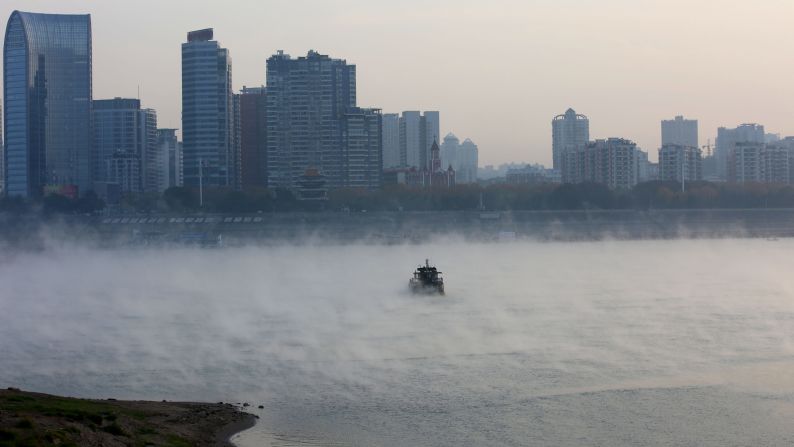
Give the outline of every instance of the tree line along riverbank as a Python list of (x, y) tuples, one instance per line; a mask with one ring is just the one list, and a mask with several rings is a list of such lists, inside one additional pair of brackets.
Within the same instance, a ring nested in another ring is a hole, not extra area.
[(604, 185), (593, 183), (571, 184), (480, 184), (458, 185), (451, 188), (414, 188), (398, 185), (390, 186), (380, 190), (342, 189), (329, 191), (327, 201), (299, 201), (291, 190), (254, 188), (241, 191), (226, 189), (205, 189), (201, 195), (196, 188), (174, 187), (160, 193), (125, 194), (117, 204), (108, 205), (92, 192), (75, 199), (53, 194), (38, 199), (0, 198), (0, 212), (18, 214), (66, 215), (104, 213), (126, 214), (203, 213), (258, 213), (281, 212), (351, 211), (463, 211), (479, 210), (500, 211), (547, 211), (570, 210), (727, 209), (794, 208), (794, 187), (790, 185), (758, 183), (713, 183), (702, 181), (688, 183), (685, 188), (674, 182), (653, 181), (639, 184), (629, 190), (610, 190)]

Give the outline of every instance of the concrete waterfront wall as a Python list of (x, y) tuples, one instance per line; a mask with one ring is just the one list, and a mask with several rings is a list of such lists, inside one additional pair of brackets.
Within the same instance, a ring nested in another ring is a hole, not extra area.
[(476, 240), (531, 238), (542, 240), (587, 240), (608, 238), (629, 239), (691, 237), (794, 237), (794, 209), (757, 209), (753, 210), (685, 210), (611, 211), (419, 212), (349, 213), (273, 213), (249, 215), (165, 215), (80, 218), (83, 225), (89, 226), (105, 239), (153, 242), (162, 241), (185, 242), (216, 238), (220, 234), (226, 244), (285, 241), (292, 242), (368, 241), (384, 243), (418, 242), (434, 237), (453, 236)]

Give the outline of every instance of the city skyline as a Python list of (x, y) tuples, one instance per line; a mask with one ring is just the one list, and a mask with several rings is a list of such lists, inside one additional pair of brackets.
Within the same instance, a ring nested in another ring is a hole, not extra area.
[[(118, 8), (118, 2), (28, 1), (9, 0), (0, 7), (0, 15), (7, 18), (14, 9), (36, 12), (92, 14), (94, 43), (94, 98), (137, 97), (156, 110), (163, 126), (181, 128), (179, 49), (187, 31), (211, 27), (236, 62), (232, 90), (264, 84), (265, 59), (280, 49), (291, 54), (305, 54), (309, 49), (343, 58), (359, 67), (359, 102), (381, 108), (385, 114), (411, 110), (439, 110), (444, 116), (441, 132), (463, 133), (479, 143), (483, 165), (515, 161), (538, 162), (551, 166), (550, 118), (571, 106), (591, 119), (591, 138), (627, 137), (653, 155), (660, 144), (659, 121), (681, 115), (699, 120), (701, 145), (715, 138), (717, 127), (733, 127), (746, 122), (760, 122), (771, 132), (794, 135), (794, 124), (788, 124), (794, 109), (786, 100), (794, 88), (786, 79), (783, 42), (791, 41), (794, 33), (784, 22), (794, 11), (794, 5), (774, 0), (748, 6), (709, 2), (629, 2), (624, 0), (551, 2), (543, 0), (530, 5), (507, 0), (483, 6), (472, 2), (437, 1), (415, 11), (408, 5), (385, 6), (355, 1), (332, 2), (236, 2), (224, 5), (142, 1), (133, 8)], [(754, 54), (754, 64), (731, 63), (733, 54)], [(354, 36), (366, 34), (364, 42)]]

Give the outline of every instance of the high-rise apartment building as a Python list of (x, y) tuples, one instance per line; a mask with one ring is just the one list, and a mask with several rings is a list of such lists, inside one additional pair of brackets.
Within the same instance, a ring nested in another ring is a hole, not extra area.
[(780, 134), (772, 133), (766, 133), (765, 136), (764, 142), (768, 144), (780, 142), (781, 138)]
[(722, 181), (728, 180), (731, 175), (729, 172), (729, 165), (736, 147), (737, 143), (756, 143), (761, 144), (765, 143), (766, 137), (763, 125), (755, 124), (744, 124), (732, 129), (722, 127), (718, 128), (718, 132), (714, 157), (715, 157), (717, 172), (717, 178)]
[(42, 14), (14, 11), (9, 18), (5, 34), (3, 60), (3, 84), (5, 140), (4, 162), (6, 194), (11, 196), (36, 197), (49, 191), (72, 196), (85, 193), (93, 187), (91, 152), (92, 65), (91, 20), (89, 15)]
[(429, 167), (426, 166), (423, 147), (425, 140), (422, 135), (421, 112), (417, 111), (404, 111), (399, 120), (400, 144), (400, 152), (402, 167), (413, 167), (417, 169), (424, 169)]
[(240, 113), (239, 127), (240, 131), (241, 186), (244, 189), (255, 187), (267, 187), (267, 123), (266, 118), (267, 108), (265, 87), (250, 88), (244, 87), (239, 93)]
[(477, 176), (479, 153), (478, 147), (471, 139), (467, 138), (458, 148), (457, 161), (457, 166), (452, 166), (456, 173), (456, 183), (460, 183), (464, 184), (477, 182)]
[(682, 116), (677, 116), (672, 120), (665, 120), (661, 121), (661, 133), (662, 147), (669, 145), (674, 145), (690, 147), (699, 147), (698, 138), (698, 121), (694, 120), (686, 119)]
[(234, 187), (237, 181), (235, 177), (237, 164), (234, 143), (234, 109), (232, 89), (232, 63), (228, 50), (220, 47), (219, 43), (213, 39), (212, 28), (189, 32), (187, 36), (187, 42), (182, 44), (182, 116), (183, 148), (183, 173), (185, 186), (197, 187), (201, 176), (204, 187)]
[(792, 183), (792, 148), (789, 142), (783, 140), (770, 144), (754, 142), (739, 142), (735, 144), (728, 160), (728, 181), (738, 183), (767, 183), (788, 184)]
[(158, 153), (165, 157), (165, 162), (161, 167), (162, 176), (165, 180), (165, 188), (178, 187), (183, 185), (182, 166), (183, 161), (182, 157), (182, 144), (178, 140), (176, 133), (176, 129), (162, 128), (157, 130), (157, 139)]
[[(93, 179), (98, 182), (112, 182), (112, 174), (117, 171), (110, 167), (116, 153), (135, 154), (140, 165), (137, 171), (141, 183), (131, 190), (122, 188), (122, 192), (160, 192), (164, 190), (166, 179), (163, 175), (162, 168), (166, 161), (157, 144), (157, 117), (154, 109), (142, 109), (139, 99), (118, 98), (93, 101)], [(127, 157), (125, 163), (133, 158)]]
[(637, 148), (634, 142), (620, 138), (610, 138), (606, 140), (597, 140), (586, 144), (580, 149), (566, 151), (563, 161), (562, 183), (579, 183), (590, 182), (603, 184), (612, 189), (630, 189), (638, 183), (638, 173)]
[(779, 139), (770, 144), (765, 145), (762, 159), (763, 167), (764, 181), (768, 183), (783, 184), (790, 184), (792, 180), (792, 150), (783, 144), (779, 144), (781, 140)]
[(438, 111), (427, 111), (423, 113), (419, 111), (404, 111), (399, 119), (400, 154), (402, 167), (421, 169), (430, 169), (431, 151), (433, 143), (440, 144), (440, 115)]
[(564, 155), (569, 152), (576, 152), (589, 142), (589, 119), (584, 115), (576, 113), (573, 109), (569, 108), (564, 114), (554, 117), (552, 123), (552, 135), (553, 169), (562, 171)]
[(445, 167), (452, 166), (454, 170), (457, 164), (458, 149), (460, 145), (460, 141), (457, 136), (450, 132), (444, 137), (440, 147), (440, 151), (441, 165)]
[(342, 127), (345, 114), (356, 106), (356, 76), (355, 65), (310, 50), (305, 57), (292, 58), (281, 51), (267, 59), (267, 90), (266, 101), (268, 186), (272, 188), (284, 188), (296, 190), (308, 170), (313, 170), (323, 178), (328, 190), (347, 186), (342, 143)]
[(703, 176), (702, 171), (702, 153), (700, 149), (692, 146), (677, 144), (668, 144), (659, 149), (659, 180), (665, 181), (688, 182), (702, 180)]
[(455, 171), (456, 181), (457, 184), (475, 183), (477, 180), (478, 156), (478, 147), (468, 137), (462, 144), (454, 134), (450, 133), (444, 137), (443, 142), (440, 147), (441, 167), (445, 169), (451, 167)]
[(383, 169), (391, 169), (403, 167), (400, 148), (400, 135), (399, 114), (390, 113), (382, 115), (383, 164)]
[(342, 122), (343, 174), (343, 183), (345, 187), (372, 190), (380, 189), (382, 185), (382, 174), (383, 170), (382, 157), (382, 118), (380, 110), (374, 109), (351, 108), (345, 114)]
[(744, 142), (737, 142), (733, 147), (729, 156), (728, 167), (728, 181), (738, 183), (764, 182), (764, 162), (763, 158), (765, 146), (763, 142), (758, 143)]
[(432, 157), (431, 150), (434, 143), (437, 145), (441, 144), (440, 129), (440, 113), (437, 111), (426, 111), (422, 114), (422, 118), (420, 121), (420, 137), (423, 142), (422, 147), (422, 155), (424, 159), (425, 166), (431, 166)]

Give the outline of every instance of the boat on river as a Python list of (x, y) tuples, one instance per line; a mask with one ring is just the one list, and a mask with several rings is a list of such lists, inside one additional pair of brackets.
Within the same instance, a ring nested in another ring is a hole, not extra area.
[(422, 293), (425, 294), (437, 294), (444, 295), (444, 284), (442, 276), (441, 277), (442, 272), (438, 271), (436, 267), (429, 264), (429, 260), (427, 258), (424, 266), (419, 266), (415, 271), (412, 278), (409, 281), (409, 287), (411, 291), (416, 294)]

